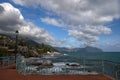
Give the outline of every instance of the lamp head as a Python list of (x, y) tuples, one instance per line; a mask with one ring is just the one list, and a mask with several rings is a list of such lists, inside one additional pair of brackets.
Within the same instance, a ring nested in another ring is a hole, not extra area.
[(19, 31), (17, 29), (15, 33), (19, 33)]

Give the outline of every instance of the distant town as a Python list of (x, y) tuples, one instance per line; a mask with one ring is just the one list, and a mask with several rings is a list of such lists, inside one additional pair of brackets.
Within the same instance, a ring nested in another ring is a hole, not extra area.
[(52, 46), (46, 45), (44, 43), (40, 44), (28, 38), (24, 37), (18, 37), (17, 42), (16, 44), (16, 40), (15, 36), (13, 36), (15, 37), (11, 36), (0, 34), (0, 56), (4, 56), (15, 55), (17, 53), (19, 53), (25, 56), (26, 57), (32, 57), (32, 56), (36, 57), (46, 55), (52, 55), (52, 56), (60, 53), (55, 52), (54, 48), (50, 47)]

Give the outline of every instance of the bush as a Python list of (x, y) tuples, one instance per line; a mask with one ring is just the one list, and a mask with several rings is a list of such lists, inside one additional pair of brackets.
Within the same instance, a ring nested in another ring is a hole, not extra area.
[(0, 56), (9, 56), (8, 51), (6, 48), (0, 48)]

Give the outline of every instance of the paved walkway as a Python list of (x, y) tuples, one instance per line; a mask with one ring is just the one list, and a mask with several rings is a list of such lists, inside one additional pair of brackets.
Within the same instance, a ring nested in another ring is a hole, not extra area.
[(0, 80), (116, 80), (105, 75), (26, 75), (28, 76), (20, 75), (18, 74), (16, 69), (0, 69)]

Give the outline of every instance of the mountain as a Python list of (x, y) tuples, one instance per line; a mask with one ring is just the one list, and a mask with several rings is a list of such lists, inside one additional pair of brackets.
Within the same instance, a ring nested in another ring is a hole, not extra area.
[(103, 52), (102, 49), (100, 49), (96, 47), (87, 46), (87, 47), (81, 49), (80, 51), (80, 49), (77, 51), (81, 52), (79, 51), (88, 52)]
[[(19, 45), (25, 46), (34, 47), (34, 49), (40, 49), (44, 51), (40, 52), (42, 51), (38, 51), (41, 53), (49, 51), (65, 52), (104, 52), (100, 49), (95, 47), (87, 46), (83, 48), (74, 48), (70, 49), (72, 48), (60, 47), (52, 47), (52, 46), (41, 43), (41, 44), (36, 42), (33, 40), (29, 38), (27, 38), (23, 36), (19, 36), (18, 42), (18, 46)], [(10, 35), (6, 35), (0, 34), (2, 36), (6, 36), (7, 38), (6, 37), (6, 42), (9, 43), (14, 47), (15, 43), (15, 39), (16, 41), (15, 36)], [(12, 39), (13, 43), (9, 42), (9, 39), (11, 41)]]
[(83, 48), (72, 48), (72, 49), (64, 47), (55, 47), (53, 48), (60, 52), (103, 52), (102, 49), (97, 48), (95, 47), (87, 46)]

